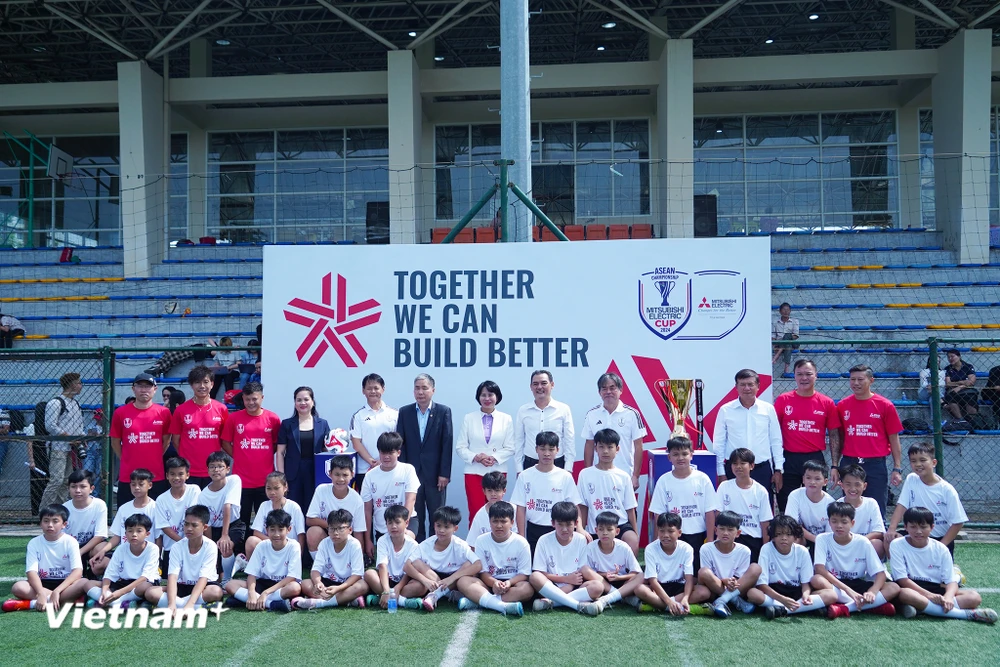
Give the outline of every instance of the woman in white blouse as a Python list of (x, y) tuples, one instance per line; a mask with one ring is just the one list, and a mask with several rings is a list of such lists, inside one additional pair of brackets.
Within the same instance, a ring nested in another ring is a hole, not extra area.
[(507, 460), (514, 454), (513, 423), (510, 415), (496, 410), (496, 406), (502, 401), (502, 394), (498, 385), (491, 381), (484, 381), (477, 387), (476, 396), (481, 410), (465, 415), (456, 446), (457, 455), (466, 462), (465, 485), (470, 519), (487, 503), (482, 487), (482, 476), (491, 471), (505, 472)]

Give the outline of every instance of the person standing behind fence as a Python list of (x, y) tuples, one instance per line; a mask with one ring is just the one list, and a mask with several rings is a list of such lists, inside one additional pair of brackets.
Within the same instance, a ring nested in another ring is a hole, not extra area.
[[(838, 402), (837, 407), (841, 422), (841, 439), (831, 450), (832, 459), (831, 480), (835, 486), (841, 483), (838, 468), (850, 464), (858, 464), (865, 470), (867, 486), (863, 495), (877, 500), (884, 519), (889, 483), (896, 487), (902, 483), (901, 450), (899, 435), (903, 428), (895, 406), (888, 399), (871, 391), (871, 387), (874, 381), (873, 372), (867, 365), (862, 364), (851, 367), (849, 383), (853, 394)], [(890, 476), (887, 472), (885, 458), (891, 454), (894, 468)]]
[(784, 454), (783, 484), (777, 495), (778, 510), (784, 513), (789, 494), (802, 486), (803, 464), (810, 459), (825, 465), (824, 453), (827, 448), (827, 433), (829, 438), (831, 452), (840, 448), (839, 443), (841, 422), (835, 403), (830, 397), (816, 391), (817, 367), (811, 359), (798, 359), (793, 366), (796, 389), (779, 395), (774, 403), (781, 431)]
[(179, 456), (187, 460), (191, 465), (188, 483), (196, 484), (203, 489), (211, 482), (207, 467), (207, 458), (212, 452), (221, 451), (220, 434), (229, 414), (225, 405), (211, 397), (214, 375), (212, 370), (204, 366), (196, 366), (188, 373), (188, 383), (193, 392), (193, 398), (175, 408), (169, 429), (173, 444)]
[[(75, 398), (83, 388), (80, 373), (70, 372), (60, 377), (59, 381), (62, 388), (62, 394), (48, 401), (45, 410), (45, 429), (48, 435), (57, 436), (76, 436), (84, 434), (85, 426), (80, 406)], [(49, 481), (40, 501), (40, 507), (44, 508), (52, 504), (61, 504), (69, 498), (68, 489), (68, 479), (72, 471), (70, 455), (74, 441), (62, 440), (48, 442), (49, 454)]]
[(169, 490), (169, 484), (166, 480), (162, 455), (170, 443), (169, 428), (172, 416), (167, 408), (152, 402), (156, 392), (155, 378), (151, 374), (141, 373), (134, 378), (132, 388), (136, 399), (133, 403), (124, 405), (115, 410), (110, 425), (111, 448), (120, 460), (117, 490), (117, 506), (121, 507), (134, 499), (130, 485), (132, 472), (138, 469), (146, 469), (152, 473), (152, 489), (148, 492), (151, 499)]

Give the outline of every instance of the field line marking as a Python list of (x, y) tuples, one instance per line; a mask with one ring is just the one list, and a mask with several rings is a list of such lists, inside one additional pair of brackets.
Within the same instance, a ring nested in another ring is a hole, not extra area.
[(236, 667), (250, 661), (253, 654), (258, 648), (274, 639), (280, 633), (284, 630), (284, 626), (287, 625), (296, 614), (294, 613), (286, 613), (272, 623), (262, 632), (254, 636), (238, 651), (225, 663), (226, 667)]
[(464, 613), (462, 619), (455, 629), (441, 661), (441, 667), (460, 667), (464, 664), (480, 618), (480, 611), (473, 610)]
[(688, 635), (682, 627), (683, 621), (678, 618), (674, 618), (667, 614), (665, 621), (667, 634), (676, 650), (679, 663), (685, 667), (693, 667), (702, 665), (703, 663), (695, 659), (689, 648), (690, 644), (690, 639)]
[(18, 581), (26, 578), (22, 576), (23, 577), (0, 577), (0, 583), (10, 583)]
[(976, 588), (975, 590), (980, 593), (991, 594), (996, 594), (1000, 593), (1000, 588)]

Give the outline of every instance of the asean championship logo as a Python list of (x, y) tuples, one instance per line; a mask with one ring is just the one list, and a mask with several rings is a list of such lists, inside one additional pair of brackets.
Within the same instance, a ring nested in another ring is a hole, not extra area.
[[(640, 317), (647, 328), (663, 340), (721, 340), (734, 331), (746, 316), (747, 280), (740, 272), (726, 270), (700, 270), (689, 273), (667, 266), (660, 266), (640, 275), (638, 301)], [(698, 295), (697, 305), (693, 307), (693, 293)]]
[(338, 274), (335, 295), (333, 289), (332, 273), (328, 273), (321, 279), (321, 301), (317, 303), (294, 297), (284, 311), (285, 320), (309, 328), (308, 332), (296, 351), (297, 360), (304, 361), (304, 368), (314, 368), (329, 348), (333, 349), (348, 368), (356, 368), (367, 360), (367, 352), (354, 333), (358, 330), (377, 323), (381, 318), (380, 303), (372, 298), (348, 305), (347, 280)]
[(656, 267), (651, 271), (641, 274), (639, 280), (639, 314), (645, 326), (662, 339), (668, 340), (678, 333), (691, 317), (691, 280), (688, 274), (671, 267)]

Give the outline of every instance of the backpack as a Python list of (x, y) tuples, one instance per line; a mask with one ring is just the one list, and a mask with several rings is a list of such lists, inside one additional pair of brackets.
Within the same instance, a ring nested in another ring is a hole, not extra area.
[[(46, 426), (45, 420), (46, 406), (52, 399), (46, 401), (42, 401), (36, 404), (34, 410), (34, 432), (36, 436), (42, 436), (50, 434)], [(67, 412), (66, 402), (61, 396), (57, 396), (54, 400), (60, 401), (60, 417)]]
[(907, 432), (914, 433), (921, 433), (919, 432), (929, 433), (931, 429), (930, 425), (925, 420), (918, 418), (907, 418), (902, 421), (902, 426)]
[(992, 412), (988, 411), (981, 411), (975, 414), (966, 415), (966, 420), (975, 432), (984, 431), (996, 430), (998, 425), (996, 420)]

